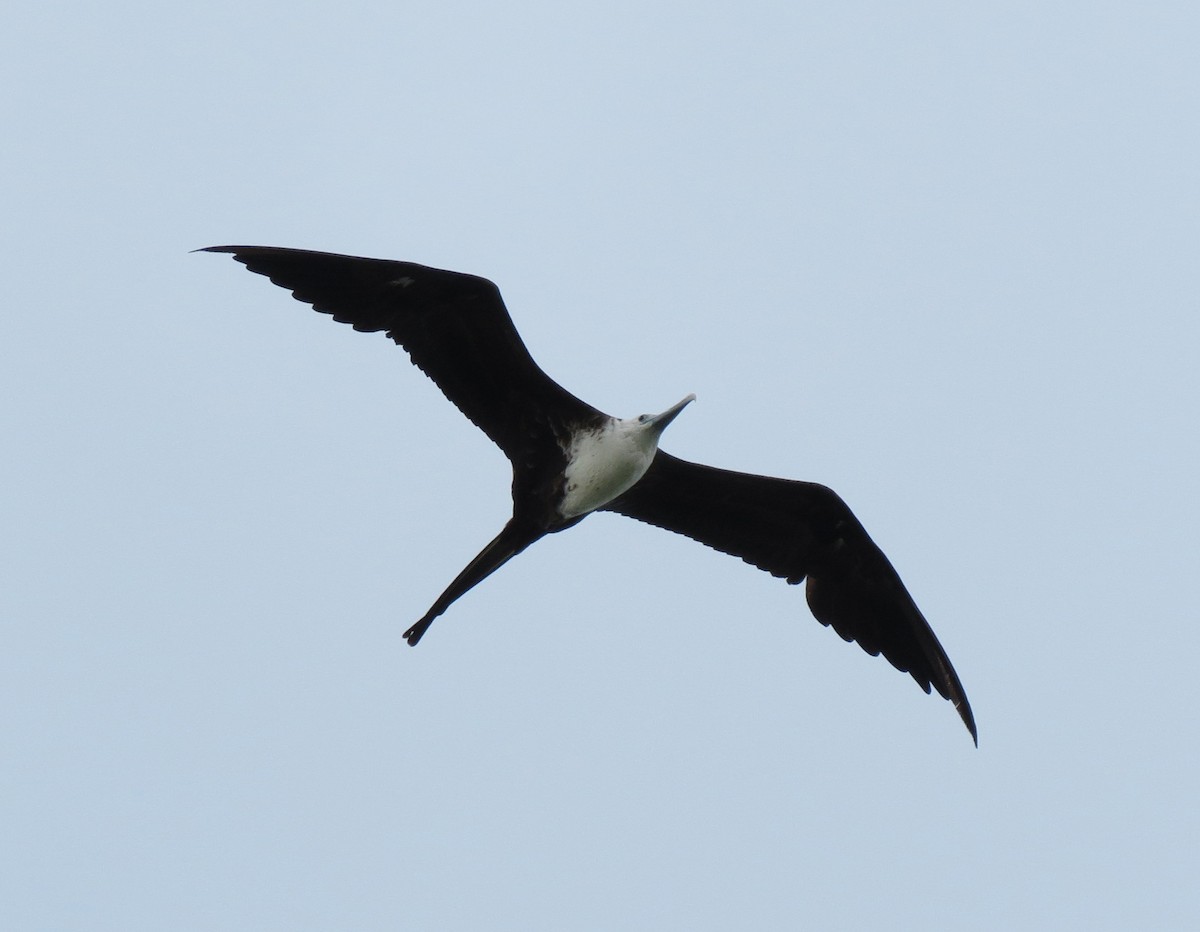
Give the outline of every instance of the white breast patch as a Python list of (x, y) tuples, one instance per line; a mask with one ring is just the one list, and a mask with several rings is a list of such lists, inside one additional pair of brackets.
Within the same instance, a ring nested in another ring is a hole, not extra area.
[[(657, 446), (644, 430), (635, 429), (614, 418), (598, 430), (578, 433), (568, 451), (568, 463), (565, 473), (565, 495), (558, 509), (565, 519), (588, 513), (612, 501), (633, 486), (645, 473), (653, 461)], [(648, 450), (646, 440), (651, 440)]]

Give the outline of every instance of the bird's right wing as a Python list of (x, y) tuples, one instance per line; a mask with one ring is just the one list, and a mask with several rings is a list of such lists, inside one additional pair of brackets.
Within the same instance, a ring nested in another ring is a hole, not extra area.
[(681, 460), (660, 450), (646, 475), (631, 489), (603, 508), (679, 533), (796, 584), (807, 578), (807, 599), (815, 618), (848, 641), (854, 640), (871, 655), (883, 654), (897, 669), (909, 673), (927, 693), (932, 687), (953, 703), (974, 738), (977, 734), (972, 713), (961, 684), (943, 648), (888, 560), (838, 494), (819, 484), (759, 476), (714, 468)]
[(514, 461), (531, 439), (550, 444), (546, 424), (585, 421), (599, 413), (561, 387), (537, 366), (517, 333), (496, 286), (484, 278), (409, 263), (287, 248), (254, 246), (216, 246), (201, 251), (229, 253), (248, 269), (291, 291), (295, 298), (361, 331), (385, 331), (438, 386), (449, 399)]

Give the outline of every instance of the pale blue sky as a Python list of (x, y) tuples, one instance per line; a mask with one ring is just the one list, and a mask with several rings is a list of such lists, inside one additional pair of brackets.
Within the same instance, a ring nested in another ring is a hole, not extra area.
[[(1193, 929), (1200, 920), (1196, 653), (1200, 180), (1200, 13), (1194, 3), (503, 3), (116, 3), (44, 3), (0, 12), (2, 319), (0, 506), (0, 927), (17, 930), (752, 929)], [(508, 517), (508, 463), (387, 340), (334, 325), (229, 260), (188, 250), (234, 241), (397, 257), (493, 278), (536, 359), (571, 391), (615, 415), (661, 410), (691, 391), (700, 398), (666, 433), (666, 450), (715, 465), (824, 482), (841, 492), (898, 568), (956, 664), (980, 723), (977, 751), (950, 706), (812, 621), (801, 591), (683, 539), (607, 514), (539, 543), (454, 606), (415, 650), (399, 636)]]

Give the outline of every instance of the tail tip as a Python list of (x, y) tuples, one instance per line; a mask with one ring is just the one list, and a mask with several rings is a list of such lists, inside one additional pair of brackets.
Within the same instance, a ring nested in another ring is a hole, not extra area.
[(404, 633), (403, 637), (409, 646), (416, 646), (428, 628), (432, 620), (423, 618), (412, 626)]

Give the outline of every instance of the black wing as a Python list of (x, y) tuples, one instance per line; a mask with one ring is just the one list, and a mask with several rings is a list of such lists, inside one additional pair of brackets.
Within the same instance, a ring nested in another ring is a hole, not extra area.
[(362, 332), (383, 331), (408, 352), (413, 362), (436, 383), (445, 395), (514, 461), (530, 440), (548, 441), (548, 422), (586, 422), (600, 413), (568, 392), (538, 368), (514, 327), (497, 287), (484, 278), (403, 262), (276, 247), (246, 246), (215, 246), (200, 251), (229, 253), (247, 268), (292, 291), (295, 298)]
[(687, 536), (796, 584), (807, 578), (807, 599), (815, 618), (848, 641), (854, 640), (871, 655), (883, 654), (899, 671), (908, 672), (928, 694), (931, 686), (954, 704), (977, 744), (977, 732), (968, 700), (948, 657), (889, 561), (837, 493), (819, 484), (765, 477), (718, 469), (681, 460), (660, 450), (647, 473), (633, 488), (604, 508)]

